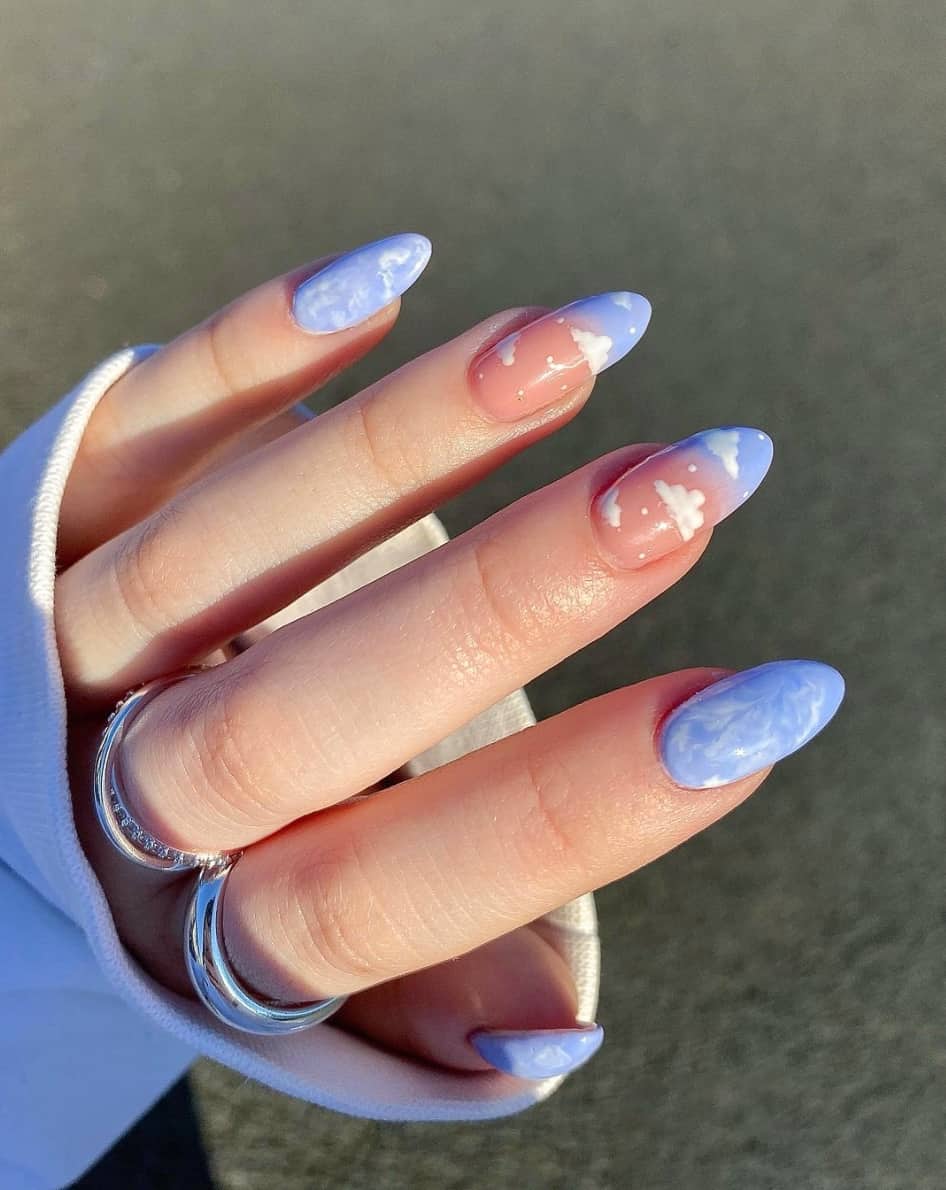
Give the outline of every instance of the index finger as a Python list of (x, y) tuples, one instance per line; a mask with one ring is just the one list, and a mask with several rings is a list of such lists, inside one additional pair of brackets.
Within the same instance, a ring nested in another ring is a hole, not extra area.
[(385, 238), (338, 257), (326, 257), (271, 280), (244, 294), (143, 360), (113, 386), (96, 408), (87, 429), (65, 493), (60, 530), (60, 553), (66, 564), (137, 521), (162, 504), (212, 453), (225, 448), (234, 437), (278, 414), (370, 351), (392, 328), (399, 310), (399, 295), (418, 279), (430, 258), (431, 245), (425, 237), (410, 233)]

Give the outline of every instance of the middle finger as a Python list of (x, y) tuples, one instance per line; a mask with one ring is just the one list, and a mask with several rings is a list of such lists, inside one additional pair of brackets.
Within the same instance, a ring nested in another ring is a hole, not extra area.
[(633, 294), (618, 293), (584, 299), (538, 319), (533, 311), (507, 312), (413, 362), (305, 426), (209, 474), (175, 495), (163, 508), (80, 559), (58, 579), (56, 603), (59, 649), (72, 699), (107, 702), (146, 679), (193, 662), (287, 604), (374, 543), (443, 502), (575, 414), (589, 394), (596, 373), (621, 359), (646, 328), (650, 304)]
[(124, 742), (123, 771), (130, 808), (142, 825), (171, 845), (199, 851), (244, 847), (304, 815), (346, 799), (404, 764), (513, 690), (613, 627), (679, 579), (702, 554), (712, 526), (735, 509), (760, 483), (772, 457), (770, 440), (757, 430), (728, 427), (698, 434), (664, 450), (641, 446), (618, 451), (520, 500), (472, 530), (335, 603), (282, 628), (237, 658), (155, 696), (132, 724)]

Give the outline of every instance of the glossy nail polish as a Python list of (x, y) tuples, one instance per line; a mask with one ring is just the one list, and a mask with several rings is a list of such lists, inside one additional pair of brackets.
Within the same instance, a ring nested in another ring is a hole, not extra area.
[(507, 336), (472, 362), (469, 382), (479, 407), (489, 416), (500, 421), (517, 420), (555, 402), (627, 354), (643, 335), (651, 315), (650, 303), (638, 294), (618, 292), (583, 299), (548, 314)]
[(426, 237), (412, 232), (389, 237), (363, 246), (338, 258), (299, 285), (293, 298), (292, 313), (299, 326), (308, 331), (320, 333), (331, 333), (356, 325), (382, 309), (413, 285), (425, 268), (431, 256), (431, 243)]
[(773, 451), (770, 438), (759, 430), (743, 427), (723, 427), (698, 433), (654, 454), (625, 472), (594, 499), (591, 515), (602, 549), (624, 568), (637, 568), (652, 562), (691, 540), (701, 530), (719, 523), (749, 497), (763, 479), (771, 462)]
[(526, 1079), (541, 1079), (569, 1073), (590, 1059), (603, 1043), (604, 1031), (600, 1025), (592, 1023), (573, 1028), (525, 1030), (480, 1029), (471, 1034), (469, 1040), (481, 1057), (502, 1072)]
[(659, 759), (674, 782), (686, 788), (707, 789), (730, 783), (766, 767), (798, 750), (826, 726), (840, 706), (845, 690), (843, 677), (829, 665), (809, 660), (774, 661), (725, 678), (697, 693), (670, 713), (659, 732)]

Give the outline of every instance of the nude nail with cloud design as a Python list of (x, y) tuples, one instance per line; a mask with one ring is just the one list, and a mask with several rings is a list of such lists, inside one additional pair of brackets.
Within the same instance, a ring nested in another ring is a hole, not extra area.
[(591, 380), (595, 375), (624, 357), (641, 338), (650, 320), (651, 308), (647, 299), (625, 291), (585, 298), (546, 315), (503, 339), (474, 360), (470, 370), (471, 389), (482, 411), (500, 421), (517, 420), (566, 397), (569, 392)]
[(750, 496), (764, 478), (772, 459), (773, 450), (770, 438), (758, 429), (732, 426), (703, 431), (660, 451), (628, 470), (595, 498), (591, 514), (603, 549), (624, 568), (639, 568), (667, 554), (727, 517)]

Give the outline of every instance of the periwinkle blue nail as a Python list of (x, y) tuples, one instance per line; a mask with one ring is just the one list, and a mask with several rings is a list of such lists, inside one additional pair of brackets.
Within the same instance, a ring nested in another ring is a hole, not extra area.
[(603, 1042), (604, 1030), (599, 1024), (591, 1023), (571, 1028), (524, 1030), (480, 1029), (471, 1033), (469, 1040), (481, 1057), (501, 1072), (527, 1079), (540, 1079), (567, 1074), (588, 1061), (598, 1050)]
[(404, 233), (367, 244), (340, 257), (306, 280), (296, 289), (292, 305), (293, 317), (300, 327), (311, 332), (332, 333), (356, 325), (383, 308), (413, 285), (425, 268), (431, 256), (431, 243), (426, 237), (413, 233)]
[(764, 768), (798, 750), (826, 726), (841, 704), (845, 690), (843, 677), (829, 665), (809, 660), (774, 661), (727, 677), (697, 693), (670, 713), (660, 731), (659, 748), (660, 760), (674, 783), (687, 788), (704, 789), (727, 784)]

